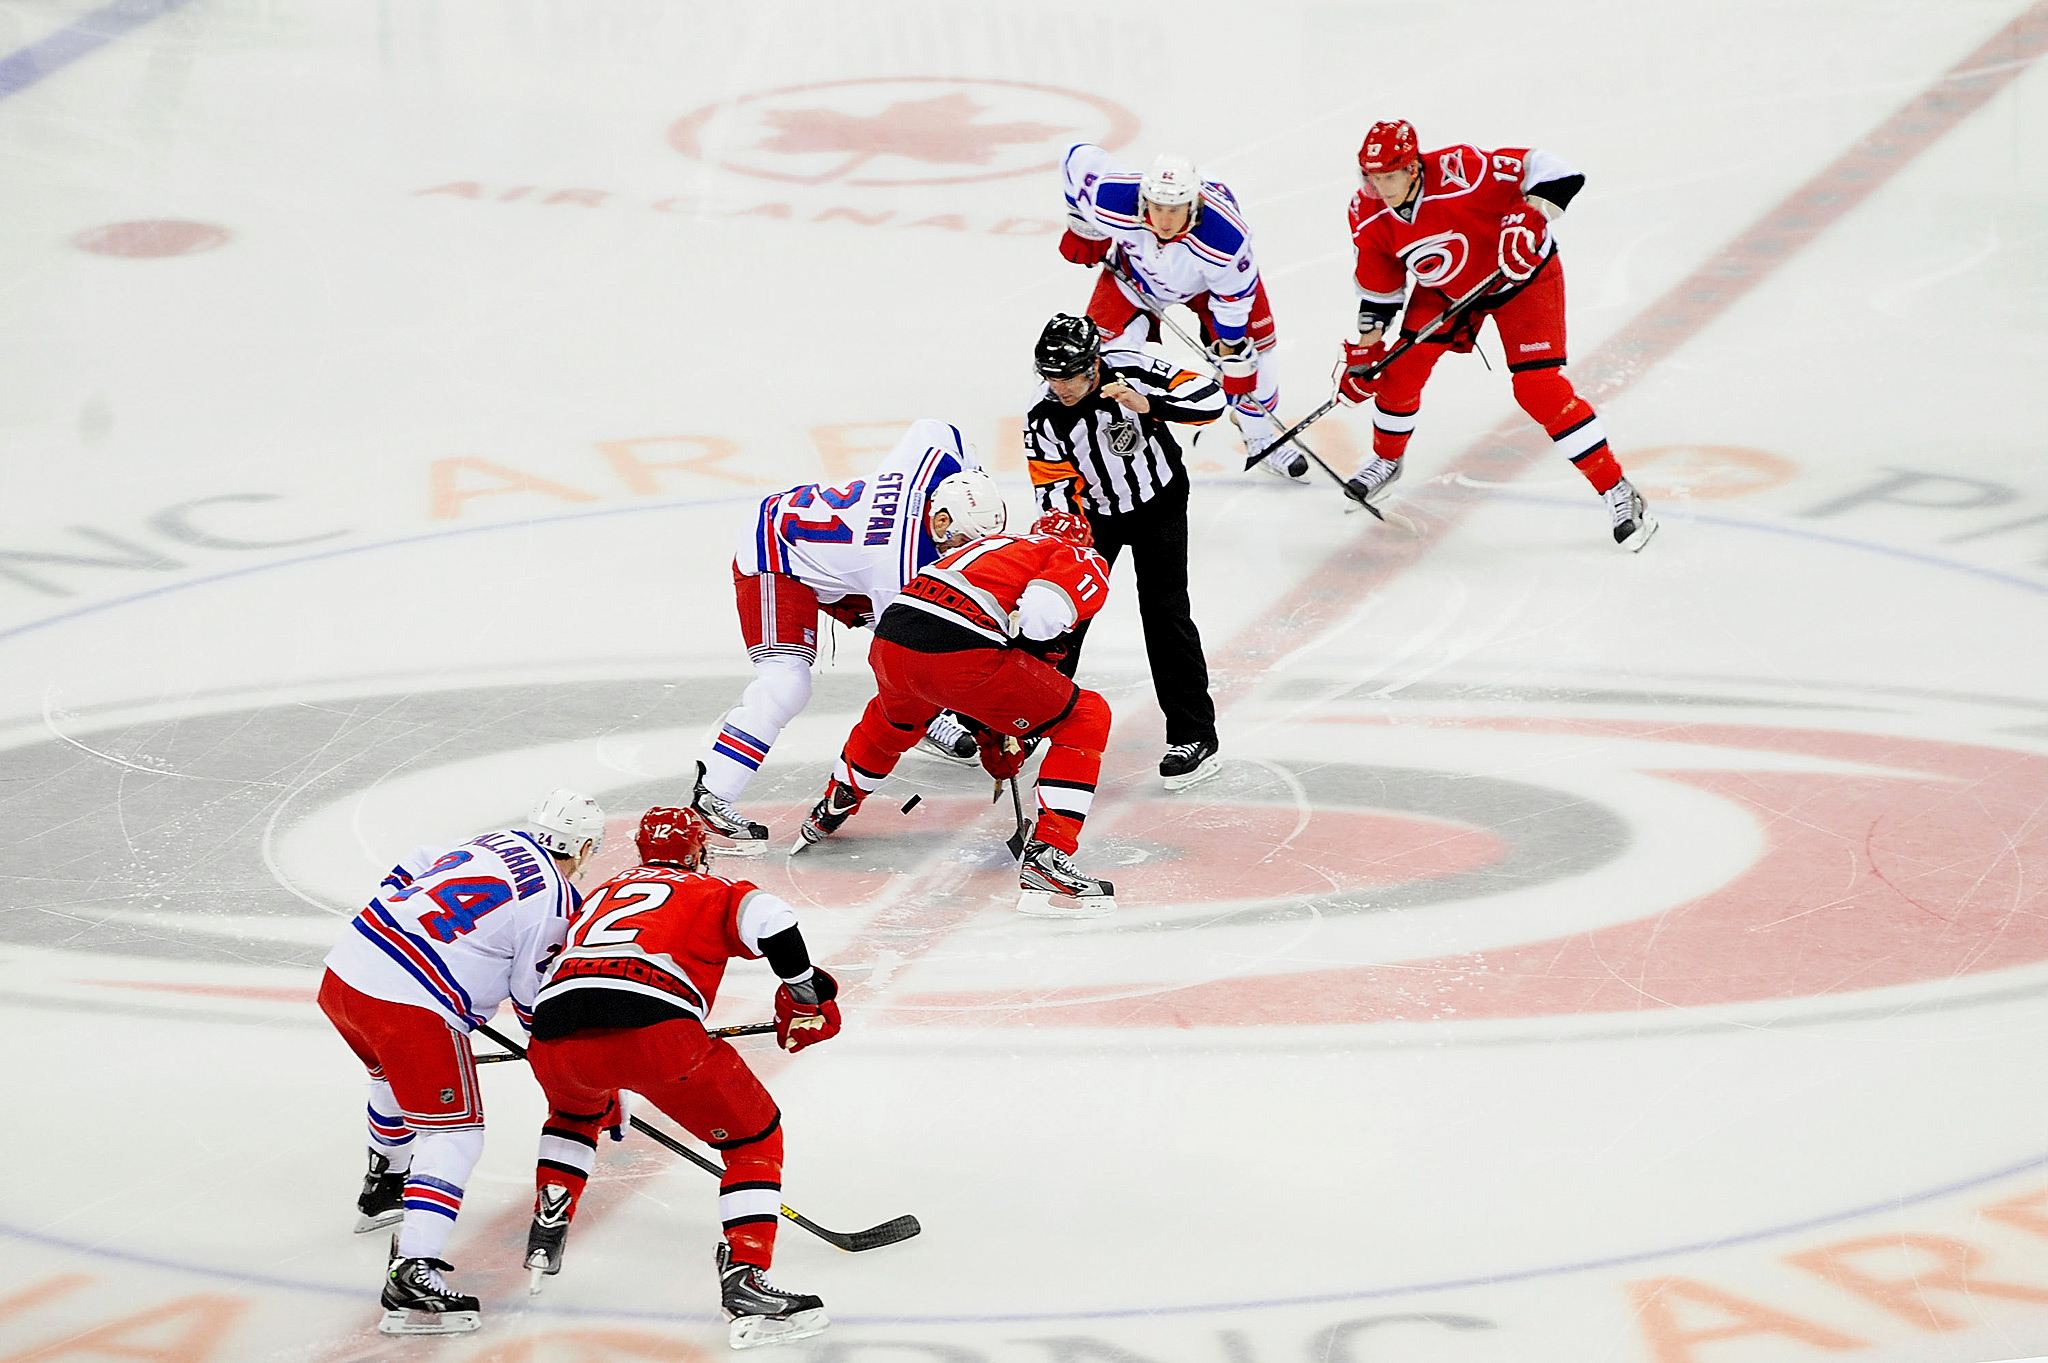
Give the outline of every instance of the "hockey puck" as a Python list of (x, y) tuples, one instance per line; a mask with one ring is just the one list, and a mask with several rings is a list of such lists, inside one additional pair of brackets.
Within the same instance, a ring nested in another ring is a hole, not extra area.
[(913, 794), (901, 807), (901, 812), (905, 814), (909, 813), (918, 805), (922, 798), (920, 794)]

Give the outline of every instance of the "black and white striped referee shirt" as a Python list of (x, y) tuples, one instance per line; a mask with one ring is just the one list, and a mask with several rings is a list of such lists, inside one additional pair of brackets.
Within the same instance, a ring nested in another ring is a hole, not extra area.
[(1216, 380), (1146, 354), (1121, 350), (1103, 358), (1103, 385), (1119, 380), (1150, 400), (1150, 411), (1140, 416), (1097, 391), (1073, 406), (1064, 406), (1045, 384), (1025, 418), (1025, 451), (1040, 509), (1111, 515), (1128, 514), (1186, 476), (1182, 452), (1168, 424), (1206, 425), (1225, 412), (1225, 398)]

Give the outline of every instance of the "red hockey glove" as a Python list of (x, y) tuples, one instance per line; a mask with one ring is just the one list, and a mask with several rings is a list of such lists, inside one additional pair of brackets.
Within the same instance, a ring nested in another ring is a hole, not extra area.
[(1381, 340), (1367, 345), (1343, 343), (1343, 355), (1337, 376), (1339, 398), (1347, 404), (1356, 405), (1369, 399), (1373, 394), (1380, 376), (1366, 377), (1366, 372), (1388, 354), (1388, 346)]
[(1059, 244), (1060, 254), (1069, 262), (1085, 266), (1096, 266), (1108, 255), (1113, 243), (1108, 239), (1091, 239), (1083, 237), (1068, 229), (1063, 234)]
[(836, 1001), (837, 981), (821, 968), (814, 968), (811, 977), (797, 984), (783, 983), (777, 989), (774, 1000), (777, 1042), (785, 1051), (795, 1052), (837, 1035), (841, 1029), (841, 1015)]
[(1016, 740), (986, 728), (980, 728), (974, 732), (981, 762), (987, 772), (998, 782), (1009, 780), (1020, 772), (1030, 751)]
[(827, 603), (821, 602), (819, 608), (832, 619), (850, 628), (872, 628), (875, 623), (875, 612), (870, 598), (864, 595), (849, 595), (837, 601)]
[(1498, 249), (1498, 263), (1501, 270), (1508, 278), (1519, 281), (1528, 279), (1542, 263), (1540, 251), (1546, 224), (1540, 212), (1532, 208), (1525, 208), (1504, 215), (1501, 221)]

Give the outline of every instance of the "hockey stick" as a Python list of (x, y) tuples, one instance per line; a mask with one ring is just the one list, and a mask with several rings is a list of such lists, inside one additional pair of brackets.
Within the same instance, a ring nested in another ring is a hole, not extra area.
[[(1481, 296), (1504, 277), (1505, 272), (1497, 268), (1470, 291), (1453, 302), (1436, 318), (1414, 336), (1404, 339), (1362, 373), (1361, 379), (1368, 381), (1377, 377), (1397, 358), (1435, 334), (1470, 308)], [(1299, 432), (1320, 419), (1339, 405), (1341, 398), (1333, 394), (1331, 399), (1278, 437), (1264, 451), (1245, 462), (1247, 472), (1275, 448), (1291, 440), (1306, 452), (1296, 437)], [(1375, 509), (1368, 503), (1364, 503), (1369, 511)]]
[[(772, 1034), (777, 1027), (773, 1021), (742, 1024), (707, 1030), (707, 1035), (721, 1039), (736, 1037)], [(479, 1064), (508, 1062), (523, 1059), (523, 1053), (504, 1052), (502, 1053), (477, 1055), (473, 1058)]]
[[(814, 1222), (786, 1205), (779, 1207), (782, 1216), (834, 1246), (850, 1252), (859, 1252), (899, 1242), (922, 1233), (917, 1217), (908, 1214), (863, 1230), (848, 1232), (833, 1231)], [(725, 1171), (721, 1165), (703, 1156), (634, 1115), (628, 1122), (634, 1129), (708, 1173), (721, 1178)], [(526, 1051), (487, 1024), (478, 1024), (476, 1030), (501, 1046), (513, 1057), (526, 1058)], [(773, 1030), (774, 1023), (748, 1025)]]
[[(1243, 470), (1249, 471), (1283, 445), (1290, 441), (1343, 490), (1346, 481), (1297, 437), (1301, 431), (1336, 407), (1335, 397), (1304, 420), (1297, 423), (1258, 452), (1247, 457)], [(1200, 344), (1175, 322), (1165, 310), (1146, 307), (1147, 311), (1183, 344), (1203, 357), (1213, 378), (1220, 384), (1222, 380), (1221, 364), (1206, 345)], [(1398, 513), (1389, 514), (1371, 503), (1352, 498), (1346, 497), (1384, 523), (1394, 523), (1411, 535), (1416, 533), (1413, 523)], [(1128, 273), (1118, 268), (1114, 253), (1103, 262), (1113, 277), (1136, 292), (1142, 294)], [(1251, 393), (1251, 400), (1269, 420), (1278, 425), (1279, 419), (1273, 408)]]
[(1013, 858), (1021, 863), (1027, 843), (1033, 830), (1033, 823), (1025, 818), (1016, 777), (1010, 777), (1008, 783), (1016, 819), (1016, 829), (1006, 843)]

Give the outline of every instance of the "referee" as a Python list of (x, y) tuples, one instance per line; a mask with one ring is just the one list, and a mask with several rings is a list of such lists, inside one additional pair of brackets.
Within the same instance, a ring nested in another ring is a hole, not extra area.
[[(1138, 351), (1119, 351), (1103, 359), (1097, 325), (1088, 318), (1058, 313), (1047, 323), (1036, 344), (1033, 362), (1045, 382), (1024, 421), (1027, 462), (1040, 509), (1085, 513), (1097, 548), (1112, 567), (1126, 545), (1132, 552), (1146, 650), (1169, 746), (1158, 768), (1168, 790), (1179, 790), (1218, 773), (1218, 742), (1206, 662), (1188, 596), (1188, 480), (1182, 453), (1167, 423), (1206, 425), (1225, 413), (1226, 397), (1213, 380)], [(1084, 621), (1060, 670), (1073, 675), (1088, 625)]]

